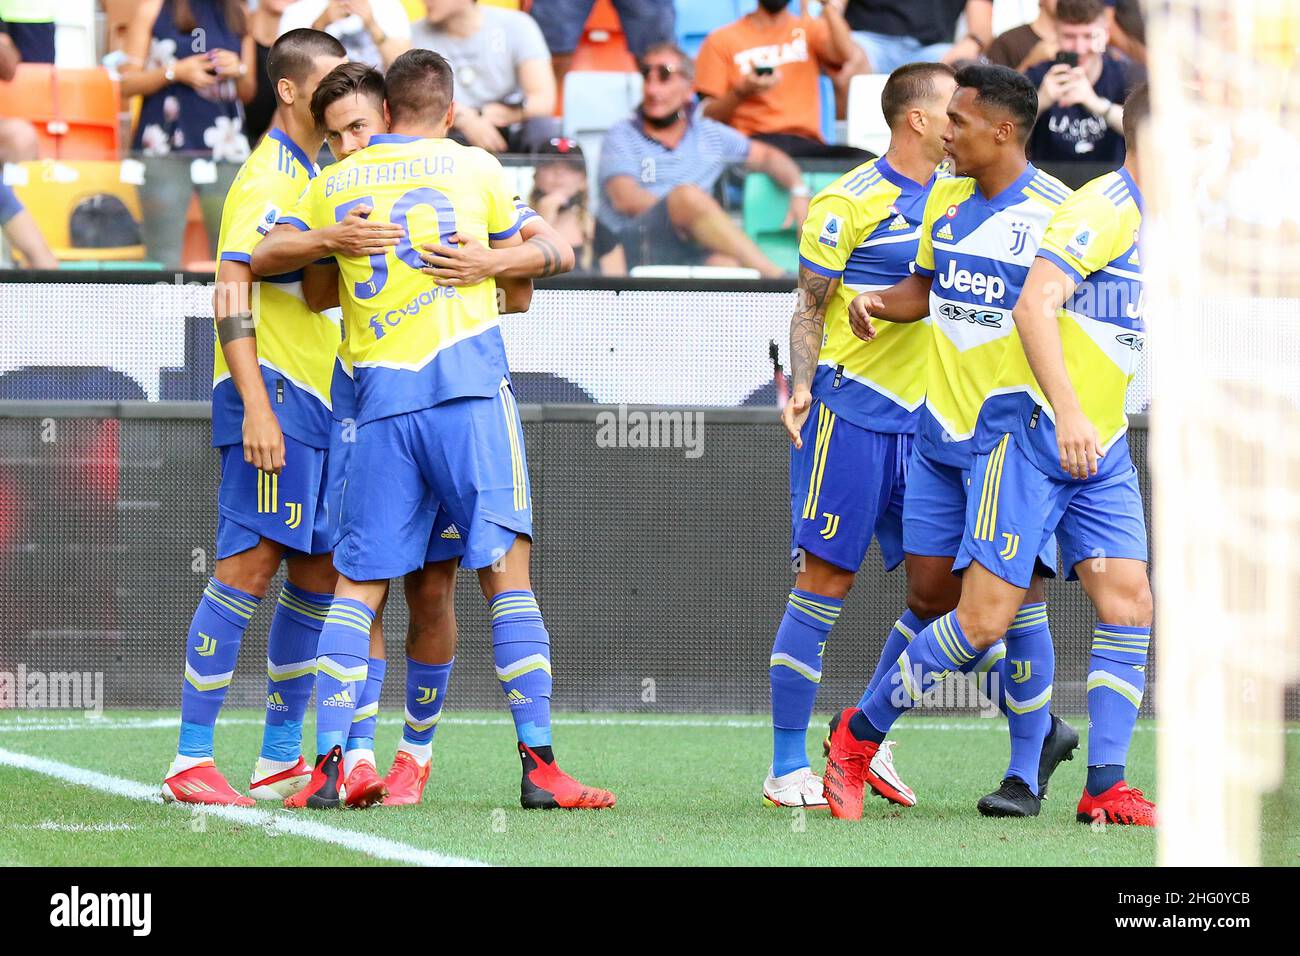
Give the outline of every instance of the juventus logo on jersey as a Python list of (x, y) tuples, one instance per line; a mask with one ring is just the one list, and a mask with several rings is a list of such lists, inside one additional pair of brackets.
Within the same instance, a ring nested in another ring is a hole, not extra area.
[(1011, 225), (1011, 229), (1014, 237), (1010, 253), (1014, 256), (1018, 256), (1024, 251), (1030, 230), (1029, 224), (1022, 221), (1014, 221)]

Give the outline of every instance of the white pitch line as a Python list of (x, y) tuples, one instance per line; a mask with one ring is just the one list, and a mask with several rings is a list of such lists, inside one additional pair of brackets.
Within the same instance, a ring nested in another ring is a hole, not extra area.
[[(552, 717), (552, 723), (559, 726), (727, 729), (768, 729), (771, 723), (761, 718), (646, 718), (624, 717)], [(0, 721), (0, 733), (50, 732), (100, 730), (144, 730), (177, 728), (180, 717), (140, 718), (100, 718), (66, 718), (60, 721)], [(956, 723), (950, 720), (905, 719), (898, 725), (900, 730), (959, 732), (1006, 731), (1005, 723), (999, 720), (967, 718), (968, 722)], [(462, 718), (449, 715), (440, 722), (449, 725), (476, 726), (513, 726), (509, 717), (488, 718)], [(217, 726), (262, 726), (263, 720), (259, 718), (219, 718)], [(385, 726), (403, 726), (402, 719), (395, 717), (379, 717), (378, 723)], [(1155, 726), (1149, 723), (1136, 725), (1135, 732), (1156, 732)], [(1288, 735), (1300, 734), (1300, 727), (1283, 727), (1282, 732)]]
[[(438, 867), (487, 865), (479, 861), (442, 854), (373, 835), (337, 827), (285, 813), (274, 813), (253, 808), (218, 806), (203, 806), (203, 812), (232, 822), (335, 845), (376, 858), (421, 866)], [(25, 770), (129, 799), (156, 804), (164, 803), (156, 787), (36, 756), (0, 749), (0, 765)], [(196, 804), (176, 804), (194, 809)]]

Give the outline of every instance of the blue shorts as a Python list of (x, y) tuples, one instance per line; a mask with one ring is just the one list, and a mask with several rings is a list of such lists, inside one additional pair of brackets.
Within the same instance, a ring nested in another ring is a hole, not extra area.
[(1069, 579), (1076, 579), (1075, 566), (1087, 559), (1122, 558), (1147, 561), (1147, 537), (1136, 469), (1131, 465), (1113, 476), (1083, 481), (1048, 476), (1037, 468), (1009, 434), (991, 452), (975, 456), (967, 514), (966, 532), (954, 567), (960, 570), (975, 560), (1002, 579), (1020, 587), (1027, 587), (1032, 570), (1033, 546), (1057, 536)]
[[(903, 521), (903, 549), (908, 554), (923, 556), (956, 557), (960, 553), (967, 518), (971, 471), (937, 462), (914, 449), (908, 468)], [(1036, 555), (1038, 574), (1054, 578), (1056, 565), (1056, 543), (1050, 533)]]
[(253, 548), (263, 537), (281, 544), (290, 551), (313, 555), (329, 553), (335, 541), (326, 501), (327, 453), (285, 435), (285, 464), (279, 475), (266, 474), (245, 461), (242, 444), (225, 445), (218, 449), (221, 465), (221, 478), (218, 497), (217, 559), (223, 559)]
[(518, 410), (509, 384), (504, 382), (497, 396), (455, 399), (430, 408), (368, 422), (358, 427), (356, 445), (351, 451), (342, 503), (342, 533), (333, 557), (336, 568), (353, 581), (390, 579), (420, 568), (428, 561), (463, 554), (466, 567), (483, 568), (506, 554), (518, 535), (531, 536), (531, 495)]
[[(673, 0), (613, 0), (629, 48), (634, 56), (641, 57), (653, 43), (675, 40), (675, 8)], [(537, 23), (552, 54), (570, 54), (574, 52), (585, 31), (585, 26), (594, 5), (594, 0), (534, 0), (530, 12)]]
[(878, 432), (858, 426), (835, 414), (819, 400), (814, 400), (802, 430), (803, 448), (791, 448), (790, 475), (793, 554), (803, 550), (847, 571), (858, 571), (874, 537), (879, 541), (885, 570), (891, 570), (903, 561), (902, 532), (903, 494), (913, 436)]
[[(342, 501), (348, 465), (357, 436), (357, 427), (354, 422), (346, 424), (335, 420), (332, 427), (329, 454), (327, 461), (327, 488), (325, 497), (331, 535), (331, 548), (338, 543), (341, 532)], [(463, 542), (445, 510), (440, 508), (435, 520), (435, 530), (426, 555), (426, 561), (431, 563), (464, 556)]]

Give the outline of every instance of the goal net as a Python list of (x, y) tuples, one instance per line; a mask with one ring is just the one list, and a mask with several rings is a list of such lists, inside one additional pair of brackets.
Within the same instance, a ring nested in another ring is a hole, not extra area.
[(1282, 785), (1285, 762), (1284, 703), (1287, 687), (1300, 678), (1300, 195), (1293, 166), (1300, 149), (1300, 9), (1295, 0), (1147, 0), (1146, 15), (1153, 116), (1143, 141), (1143, 184), (1147, 205), (1143, 249), (1153, 384), (1151, 466), (1154, 489), (1153, 578), (1161, 643), (1157, 672), (1159, 861), (1165, 865), (1247, 865), (1259, 863), (1262, 796)]

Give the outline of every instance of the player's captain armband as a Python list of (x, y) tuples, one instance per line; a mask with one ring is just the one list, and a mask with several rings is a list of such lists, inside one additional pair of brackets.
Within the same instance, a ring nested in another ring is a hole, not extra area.
[(837, 215), (828, 212), (822, 225), (818, 240), (822, 244), (835, 248), (839, 246), (840, 236), (843, 231), (843, 220)]
[(273, 203), (268, 203), (256, 229), (259, 234), (264, 236), (270, 232), (277, 222), (282, 211)]

